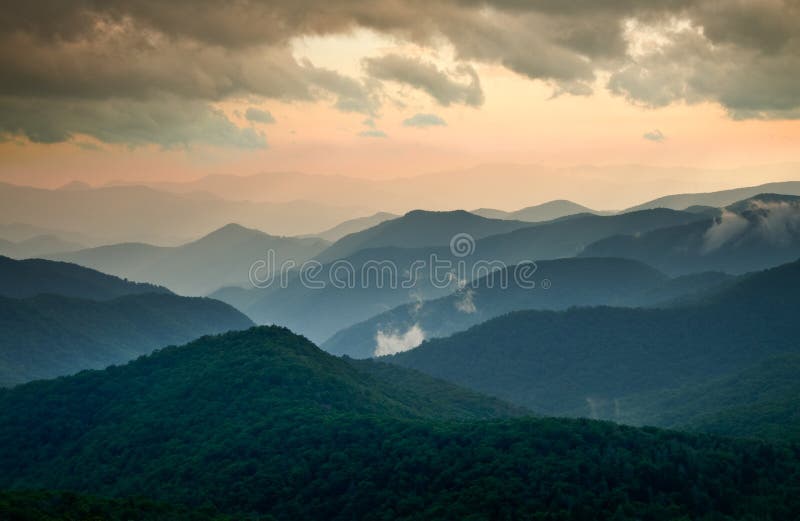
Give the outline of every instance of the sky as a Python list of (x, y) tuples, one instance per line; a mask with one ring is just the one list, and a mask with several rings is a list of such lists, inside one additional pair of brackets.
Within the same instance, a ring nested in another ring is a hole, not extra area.
[[(572, 0), (550, 1), (496, 0), (344, 0), (200, 1), (42, 0), (16, 5), (0, 23), (0, 181), (53, 188), (75, 179), (93, 184), (191, 180), (204, 175), (291, 171), (382, 179), (495, 164), (684, 166), (705, 169), (735, 169), (737, 178), (719, 185), (750, 185), (779, 179), (766, 165), (800, 163), (800, 1), (796, 0)], [(686, 189), (696, 184), (695, 173), (684, 173)], [(619, 168), (620, 182), (632, 174), (630, 168)], [(793, 169), (782, 168), (779, 176), (792, 176)]]

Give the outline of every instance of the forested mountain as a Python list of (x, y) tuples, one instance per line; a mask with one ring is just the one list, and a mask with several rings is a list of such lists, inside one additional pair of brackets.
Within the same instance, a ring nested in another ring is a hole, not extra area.
[(43, 294), (52, 294), (94, 300), (105, 300), (131, 294), (154, 293), (170, 293), (167, 289), (149, 284), (137, 283), (125, 280), (74, 264), (37, 259), (16, 260), (0, 256), (0, 296), (15, 298), (25, 298)]
[[(338, 332), (321, 346), (329, 352), (363, 358), (412, 348), (425, 338), (443, 337), (511, 311), (526, 309), (563, 309), (575, 306), (600, 305), (638, 305), (651, 302), (651, 296), (660, 297), (659, 290), (668, 282), (666, 276), (644, 264), (624, 259), (560, 259), (536, 263), (536, 270), (525, 277), (527, 266), (513, 267), (491, 273), (446, 296), (435, 300), (419, 301), (402, 305)], [(415, 339), (408, 336), (408, 331), (414, 331)]]
[(164, 504), (141, 498), (108, 499), (65, 492), (41, 491), (16, 491), (0, 491), (0, 517), (10, 521), (50, 521), (73, 520), (78, 521), (91, 520), (116, 521), (235, 521), (231, 517), (222, 515), (209, 509), (189, 509), (179, 506)]
[(616, 421), (640, 425), (655, 425), (663, 427), (742, 437), (756, 437), (777, 440), (800, 440), (800, 409), (797, 404), (800, 393), (800, 355), (785, 355), (768, 359), (733, 375), (677, 389), (645, 394), (622, 400), (615, 407)]
[(465, 233), (476, 239), (492, 235), (503, 234), (513, 230), (529, 226), (529, 223), (499, 219), (488, 219), (465, 211), (435, 212), (415, 210), (399, 218), (386, 221), (363, 231), (348, 235), (337, 241), (316, 258), (322, 262), (329, 262), (349, 257), (361, 250), (373, 249), (389, 247), (410, 248), (449, 246), (451, 240), (455, 235)]
[(275, 265), (279, 267), (284, 261), (293, 260), (299, 265), (323, 251), (329, 244), (324, 240), (313, 238), (276, 237), (234, 224), (229, 224), (195, 241), (176, 247), (162, 247), (133, 243), (104, 246), (52, 257), (75, 263), (127, 278), (163, 285), (178, 293), (186, 295), (205, 295), (226, 286), (250, 286), (250, 267), (257, 261), (267, 262), (267, 252), (272, 249), (275, 253)]
[[(702, 215), (666, 210), (654, 210), (616, 216), (581, 215), (545, 223), (525, 224), (524, 228), (479, 239), (475, 242), (464, 240), (469, 250), (464, 256), (455, 255), (449, 243), (453, 237), (467, 229), (461, 218), (473, 223), (472, 233), (482, 230), (486, 232), (498, 224), (517, 226), (515, 221), (493, 221), (462, 212), (435, 213), (413, 212), (402, 218), (386, 222), (363, 232), (346, 237), (318, 256), (320, 260), (338, 257), (337, 252), (385, 241), (390, 237), (403, 246), (360, 249), (343, 259), (344, 263), (328, 262), (316, 273), (316, 279), (326, 282), (325, 288), (310, 288), (293, 277), (285, 287), (246, 292), (229, 288), (212, 295), (234, 305), (260, 323), (282, 324), (310, 337), (314, 342), (323, 342), (338, 331), (401, 305), (445, 296), (453, 292), (462, 278), (472, 280), (474, 272), (479, 277), (487, 273), (475, 267), (489, 263), (500, 263), (509, 266), (529, 261), (573, 256), (591, 241), (625, 230), (641, 232), (662, 226), (702, 219)], [(453, 284), (436, 283), (431, 280), (434, 261), (450, 263)], [(336, 286), (330, 283), (333, 278), (346, 276), (351, 267), (355, 283)], [(435, 238), (442, 242), (436, 247), (411, 247), (415, 244), (430, 242)], [(413, 278), (413, 283), (407, 286), (401, 283)], [(459, 275), (459, 264), (464, 266), (464, 273)], [(385, 233), (377, 233), (386, 227), (390, 231)], [(381, 278), (381, 284), (375, 283), (376, 276)], [(393, 279), (383, 269), (393, 272)]]
[[(167, 348), (124, 366), (0, 391), (0, 469), (0, 487), (65, 489), (87, 494), (116, 497), (139, 497), (246, 518), (355, 520), (480, 519), (655, 519), (790, 519), (800, 513), (800, 497), (796, 493), (800, 455), (791, 447), (626, 427), (600, 422), (523, 418), (476, 422), (463, 420), (463, 403), (458, 396), (418, 395), (414, 389), (397, 392), (392, 381), (328, 355), (283, 328), (257, 328), (248, 331), (200, 339), (186, 346)], [(503, 415), (500, 405), (493, 405), (476, 416)], [(457, 413), (447, 413), (455, 400)]]
[(800, 261), (750, 276), (690, 306), (661, 309), (619, 309), (606, 307), (574, 309), (561, 312), (541, 311), (516, 312), (489, 321), (447, 338), (432, 340), (413, 350), (395, 355), (387, 360), (502, 398), (547, 414), (614, 418), (614, 401), (652, 390), (676, 388), (735, 373), (770, 356), (800, 352), (796, 339), (800, 329), (796, 317), (800, 304)]
[(565, 200), (555, 200), (541, 204), (520, 209), (520, 210), (509, 212), (487, 208), (476, 209), (470, 212), (487, 218), (516, 220), (528, 222), (540, 222), (553, 220), (564, 217), (584, 213), (594, 214), (598, 212), (591, 209), (573, 202)]
[(668, 273), (683, 274), (712, 270), (740, 273), (771, 267), (800, 258), (800, 197), (770, 194), (762, 194), (729, 206), (718, 217), (688, 224), (661, 229), (642, 234), (610, 237), (588, 246), (581, 255), (594, 257), (607, 256), (633, 258), (650, 264)]
[(227, 304), (209, 299), (180, 297), (170, 294), (147, 293), (120, 297), (109, 300), (97, 301), (53, 295), (46, 295), (25, 299), (12, 299), (0, 297), (0, 330), (4, 332), (0, 337), (0, 386), (14, 385), (31, 380), (70, 374), (86, 369), (106, 367), (111, 364), (123, 363), (168, 344), (185, 342), (204, 334), (221, 332), (249, 327), (253, 322)]

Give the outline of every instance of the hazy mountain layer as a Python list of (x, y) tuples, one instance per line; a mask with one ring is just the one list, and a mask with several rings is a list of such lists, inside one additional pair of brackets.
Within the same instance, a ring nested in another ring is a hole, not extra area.
[(174, 194), (138, 186), (122, 186), (80, 190), (46, 190), (0, 183), (0, 222), (23, 222), (35, 226), (77, 232), (103, 239), (106, 243), (117, 242), (144, 242), (162, 244), (175, 244), (187, 241), (232, 222), (259, 229), (275, 235), (292, 235), (307, 234), (328, 228), (342, 221), (365, 214), (364, 210), (311, 202), (259, 203), (223, 200), (208, 194)]
[(399, 218), (400, 216), (395, 214), (384, 212), (380, 212), (373, 215), (349, 220), (339, 224), (325, 231), (310, 235), (330, 242), (334, 242), (348, 235), (359, 232), (378, 225), (388, 220)]
[(634, 211), (657, 208), (668, 208), (678, 210), (683, 210), (693, 206), (701, 206), (721, 208), (742, 200), (753, 197), (759, 194), (770, 193), (800, 196), (800, 181), (789, 181), (783, 182), (769, 183), (751, 187), (747, 187), (704, 193), (667, 195), (633, 207), (627, 211)]
[(340, 331), (321, 346), (329, 352), (361, 358), (395, 353), (415, 347), (426, 338), (443, 337), (511, 311), (525, 309), (563, 309), (575, 306), (598, 305), (640, 305), (649, 299), (650, 295), (659, 295), (658, 291), (667, 281), (666, 276), (644, 264), (623, 259), (562, 259), (539, 262), (535, 271), (528, 277), (522, 278), (524, 267), (499, 270), (468, 285), (450, 295), (435, 300), (421, 301), (403, 305)]
[[(325, 263), (315, 274), (314, 280), (323, 282), (324, 287), (311, 287), (295, 276), (283, 287), (276, 283), (266, 290), (243, 291), (229, 288), (213, 295), (234, 305), (260, 323), (285, 325), (309, 337), (316, 342), (323, 342), (338, 331), (401, 305), (449, 295), (462, 283), (487, 274), (486, 268), (495, 269), (500, 265), (510, 266), (527, 261), (574, 256), (586, 244), (615, 233), (643, 231), (706, 218), (702, 215), (668, 210), (650, 210), (615, 216), (582, 215), (538, 224), (525, 223), (523, 228), (473, 241), (459, 234), (466, 229), (480, 237), (479, 233), (487, 233), (498, 226), (517, 226), (517, 222), (489, 220), (463, 212), (434, 213), (430, 212), (413, 212), (404, 217), (344, 238), (319, 255), (317, 259), (338, 258), (340, 252), (371, 244), (396, 243), (401, 247), (386, 247), (358, 250), (340, 262)], [(413, 244), (428, 243), (435, 240), (445, 241), (438, 247), (411, 248)], [(465, 250), (453, 252), (450, 243), (456, 235)], [(443, 263), (450, 263), (444, 270), (436, 270)], [(340, 278), (341, 284), (331, 282)]]
[(573, 202), (565, 200), (555, 200), (543, 204), (527, 207), (516, 211), (508, 212), (500, 210), (485, 208), (478, 209), (470, 212), (487, 218), (517, 220), (528, 222), (537, 222), (548, 221), (572, 215), (584, 213), (598, 213), (591, 209)]
[(520, 221), (511, 221), (500, 219), (488, 219), (464, 211), (442, 212), (431, 212), (416, 210), (398, 218), (383, 222), (366, 230), (345, 236), (332, 245), (316, 258), (322, 262), (330, 262), (349, 257), (361, 250), (390, 247), (413, 248), (448, 246), (455, 235), (468, 233), (474, 240), (491, 235), (501, 234), (530, 225)]
[[(176, 247), (162, 247), (133, 243), (106, 246), (53, 256), (58, 259), (75, 263), (127, 278), (163, 285), (181, 294), (190, 295), (205, 295), (225, 286), (251, 286), (250, 274), (252, 265), (259, 261), (267, 263), (269, 250), (274, 251), (274, 266), (279, 266), (286, 261), (293, 261), (299, 265), (324, 250), (329, 244), (321, 239), (307, 238), (275, 237), (256, 230), (248, 229), (238, 225), (230, 224), (209, 234), (198, 240)], [(258, 276), (267, 276), (260, 271)]]
[(131, 294), (154, 293), (170, 293), (167, 289), (149, 284), (137, 283), (125, 280), (74, 264), (37, 259), (23, 260), (15, 260), (0, 256), (0, 295), (15, 298), (24, 298), (44, 294), (55, 294), (64, 296), (96, 300), (105, 300)]
[(685, 225), (665, 228), (641, 234), (610, 237), (599, 241), (587, 247), (581, 255), (596, 257), (604, 256), (633, 258), (652, 265), (670, 274), (685, 274), (710, 270), (740, 273), (768, 268), (797, 259), (800, 255), (800, 197), (770, 194), (762, 194), (729, 206), (717, 217)]
[(44, 295), (28, 299), (9, 299), (0, 297), (0, 328), (4, 333), (0, 339), (0, 386), (14, 385), (35, 379), (49, 378), (126, 362), (168, 344), (182, 343), (202, 335), (246, 328), (253, 324), (249, 319), (228, 305), (210, 299), (190, 298), (167, 294), (143, 294), (120, 297), (105, 301), (93, 301), (53, 295)]

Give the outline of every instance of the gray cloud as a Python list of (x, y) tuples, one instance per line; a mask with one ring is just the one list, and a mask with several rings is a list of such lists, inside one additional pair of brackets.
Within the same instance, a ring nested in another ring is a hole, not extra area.
[(202, 102), (170, 98), (146, 101), (129, 101), (115, 100), (91, 101), (33, 100), (3, 97), (0, 101), (0, 137), (22, 135), (37, 143), (54, 143), (67, 141), (78, 135), (87, 135), (106, 143), (136, 146), (154, 144), (167, 148), (182, 147), (195, 143), (246, 148), (266, 148), (266, 142), (264, 136), (250, 128), (240, 128), (228, 119), (224, 113)]
[(394, 54), (390, 54), (377, 58), (368, 58), (364, 60), (365, 68), (370, 75), (378, 79), (398, 82), (424, 91), (442, 105), (459, 104), (474, 106), (482, 105), (484, 98), (478, 75), (472, 67), (465, 65), (460, 65), (456, 70), (449, 73), (438, 68), (434, 65), (415, 59)]
[(377, 129), (370, 130), (365, 130), (358, 133), (358, 136), (362, 137), (375, 138), (386, 138), (389, 136), (384, 132)]
[(642, 137), (647, 140), (659, 143), (665, 141), (666, 137), (659, 129), (655, 129), (644, 133)]
[(411, 117), (404, 120), (402, 125), (409, 127), (413, 127), (422, 128), (434, 126), (446, 126), (445, 120), (434, 114), (430, 114), (418, 113)]
[(271, 124), (275, 123), (275, 119), (269, 111), (264, 110), (252, 107), (249, 107), (245, 113), (245, 117), (248, 121), (266, 124)]

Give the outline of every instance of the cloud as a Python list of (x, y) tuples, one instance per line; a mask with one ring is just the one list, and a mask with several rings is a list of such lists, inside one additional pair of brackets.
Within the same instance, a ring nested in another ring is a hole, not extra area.
[(36, 100), (0, 97), (0, 136), (22, 135), (37, 143), (55, 143), (68, 141), (79, 135), (90, 136), (102, 142), (135, 146), (155, 144), (165, 148), (183, 147), (195, 143), (251, 149), (267, 148), (265, 137), (251, 128), (239, 128), (222, 111), (202, 102), (168, 98), (144, 101), (118, 100), (91, 101), (83, 100)]
[(396, 331), (379, 331), (376, 335), (376, 345), (374, 351), (374, 356), (386, 356), (410, 350), (419, 346), (425, 339), (425, 334), (419, 324), (415, 324), (404, 333), (400, 333)]
[(445, 120), (434, 114), (430, 114), (418, 113), (411, 117), (404, 120), (402, 125), (409, 127), (413, 127), (422, 128), (434, 126), (446, 126)]
[[(147, 140), (135, 128), (148, 125), (159, 134), (148, 141), (170, 143), (209, 142), (250, 147), (264, 139), (238, 128), (212, 108), (220, 101), (255, 98), (311, 102), (329, 99), (341, 111), (377, 116), (383, 99), (379, 82), (393, 81), (425, 92), (441, 105), (482, 106), (484, 96), (474, 63), (497, 65), (552, 86), (554, 94), (590, 95), (604, 77), (608, 91), (641, 106), (658, 107), (674, 103), (717, 102), (735, 119), (800, 119), (800, 2), (792, 0), (722, 2), (715, 0), (521, 2), (517, 0), (445, 0), (421, 3), (409, 0), (387, 2), (276, 1), (174, 0), (170, 2), (64, 0), (57, 2), (21, 2), (0, 18), (0, 127), (5, 134), (30, 136), (46, 141), (83, 133), (135, 145)], [(446, 45), (460, 65), (449, 71), (415, 58), (393, 54), (365, 60), (367, 78), (356, 78), (295, 60), (291, 51), (292, 39), (345, 33), (362, 27), (436, 52)], [(87, 114), (104, 117), (127, 106), (143, 106), (159, 127), (127, 113), (121, 119), (134, 123), (130, 131), (109, 121), (89, 122)], [(178, 117), (168, 107), (162, 116), (152, 111), (167, 100), (177, 100), (178, 107), (200, 110), (198, 114)], [(48, 123), (41, 113), (45, 110), (66, 119)], [(35, 122), (25, 123), (21, 114), (27, 109)]]
[(741, 235), (748, 229), (750, 225), (749, 221), (742, 216), (728, 210), (723, 210), (721, 216), (715, 220), (713, 224), (706, 231), (703, 236), (704, 241), (702, 249), (703, 253), (709, 253), (718, 249), (731, 240)]
[(269, 111), (263, 110), (257, 108), (249, 107), (245, 113), (245, 116), (248, 121), (266, 124), (271, 124), (275, 123), (275, 119)]
[(474, 301), (474, 292), (470, 287), (465, 289), (461, 290), (459, 297), (456, 301), (455, 304), (456, 309), (461, 312), (467, 314), (473, 314), (477, 312), (477, 308)]
[(368, 58), (364, 60), (365, 68), (370, 75), (381, 80), (393, 81), (419, 89), (427, 93), (441, 105), (462, 104), (472, 106), (479, 106), (483, 104), (484, 97), (478, 75), (472, 67), (467, 65), (460, 65), (453, 71), (444, 71), (432, 64), (412, 58), (394, 54), (391, 54), (376, 58)]
[(385, 132), (375, 129), (370, 130), (365, 130), (358, 133), (358, 136), (362, 137), (375, 138), (386, 138), (389, 136)]
[(654, 129), (654, 130), (646, 132), (641, 136), (647, 140), (659, 143), (663, 142), (667, 137), (658, 129)]

